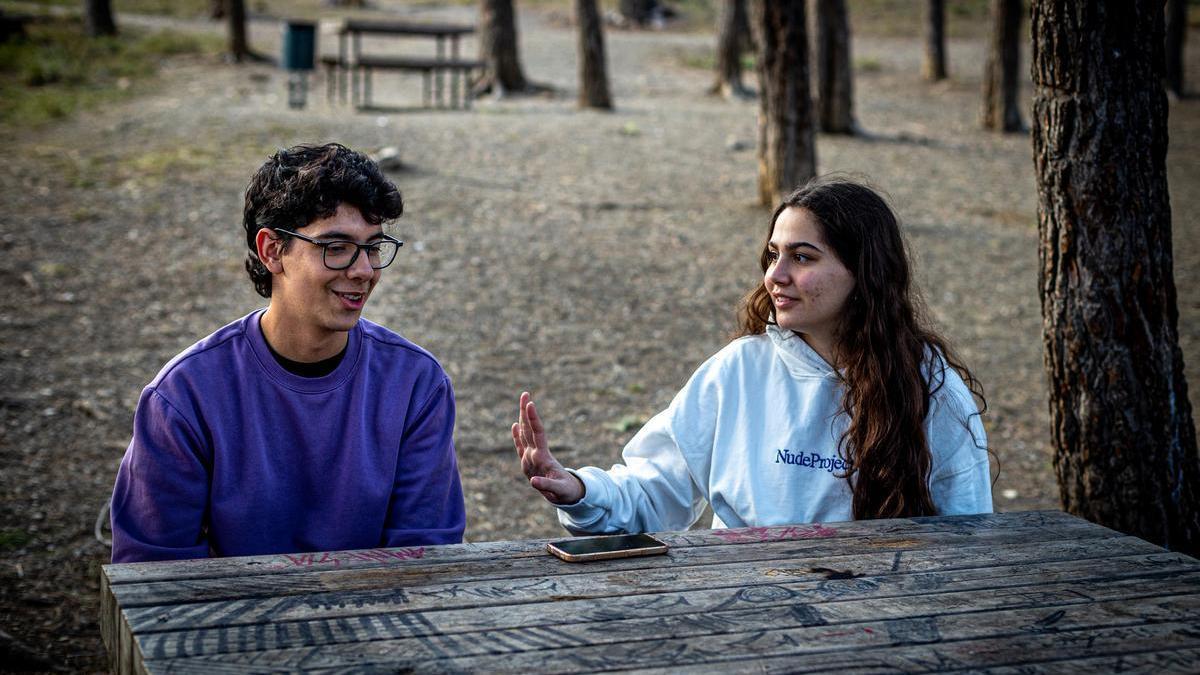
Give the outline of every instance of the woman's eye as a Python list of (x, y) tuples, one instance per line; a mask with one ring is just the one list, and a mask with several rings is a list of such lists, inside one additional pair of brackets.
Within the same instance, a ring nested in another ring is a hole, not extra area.
[(779, 256), (777, 251), (768, 250), (766, 253), (766, 257), (768, 261), (773, 262), (777, 261)]
[(793, 257), (794, 260), (801, 263), (807, 262), (811, 260), (807, 255), (800, 253), (796, 253)]

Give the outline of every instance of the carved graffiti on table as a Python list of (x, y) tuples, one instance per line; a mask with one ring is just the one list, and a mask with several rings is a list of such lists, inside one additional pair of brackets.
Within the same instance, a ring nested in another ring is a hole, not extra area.
[(425, 554), (425, 547), (400, 549), (383, 549), (295, 554), (282, 554), (270, 568), (275, 570), (320, 567), (338, 567), (345, 563), (358, 562), (392, 562), (423, 558)]
[(802, 539), (825, 538), (836, 536), (837, 530), (817, 524), (810, 525), (775, 527), (756, 527), (715, 530), (711, 533), (729, 543), (755, 543)]

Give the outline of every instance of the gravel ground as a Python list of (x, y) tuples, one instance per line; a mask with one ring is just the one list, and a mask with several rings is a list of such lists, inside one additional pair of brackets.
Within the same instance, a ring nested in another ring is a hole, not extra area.
[[(611, 32), (606, 36), (616, 113), (576, 110), (574, 35), (560, 20), (526, 11), (521, 18), (522, 56), (529, 78), (558, 88), (556, 96), (478, 101), (471, 112), (383, 111), (360, 113), (326, 103), (318, 80), (308, 110), (288, 111), (282, 74), (266, 66), (234, 68), (203, 60), (171, 61), (157, 93), (46, 129), (4, 138), (12, 151), (1, 167), (0, 282), (0, 631), (72, 671), (104, 668), (97, 621), (97, 571), (109, 552), (92, 538), (93, 521), (111, 489), (140, 389), (166, 360), (208, 332), (262, 305), (241, 269), (240, 200), (246, 179), (275, 147), (336, 140), (361, 150), (398, 147), (407, 169), (393, 173), (408, 202), (397, 231), (408, 243), (378, 288), (365, 315), (406, 335), (438, 356), (454, 380), (459, 406), (457, 440), (472, 541), (550, 536), (559, 531), (550, 508), (523, 484), (507, 432), (519, 390), (534, 390), (560, 457), (567, 465), (610, 464), (641, 421), (666, 405), (696, 365), (728, 341), (738, 298), (755, 283), (757, 254), (770, 212), (756, 205), (755, 102), (726, 102), (703, 95), (711, 74), (686, 65), (707, 50), (713, 38), (699, 34)], [(975, 128), (983, 43), (959, 40), (950, 44), (951, 81), (931, 86), (919, 80), (919, 40), (857, 36), (859, 138), (819, 137), (820, 170), (863, 174), (888, 193), (904, 221), (930, 312), (984, 384), (991, 409), (985, 423), (1002, 468), (994, 489), (997, 510), (1056, 508), (1041, 357), (1034, 180), (1028, 135), (991, 135)], [(1170, 157), (1181, 337), (1191, 382), (1197, 382), (1200, 248), (1200, 101), (1172, 103)], [(418, 101), (419, 81), (384, 75), (376, 81), (377, 100), (406, 107)], [(264, 51), (278, 52), (278, 24), (257, 22), (251, 40)], [(474, 20), (473, 9), (397, 9), (431, 19)], [(1198, 40), (1192, 39), (1188, 72), (1199, 73)]]

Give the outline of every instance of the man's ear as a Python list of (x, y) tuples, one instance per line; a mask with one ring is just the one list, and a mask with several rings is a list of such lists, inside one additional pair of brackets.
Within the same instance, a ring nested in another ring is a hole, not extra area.
[(284, 240), (266, 228), (261, 228), (256, 235), (257, 256), (270, 273), (277, 274), (283, 271), (281, 258)]

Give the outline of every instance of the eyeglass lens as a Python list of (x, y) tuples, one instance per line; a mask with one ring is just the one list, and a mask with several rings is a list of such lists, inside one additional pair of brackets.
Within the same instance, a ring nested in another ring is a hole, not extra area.
[(371, 244), (361, 245), (350, 242), (331, 242), (324, 246), (324, 264), (331, 269), (345, 269), (355, 262), (360, 251), (365, 250), (370, 266), (375, 269), (380, 269), (388, 266), (394, 259), (399, 247), (395, 242), (385, 240)]

